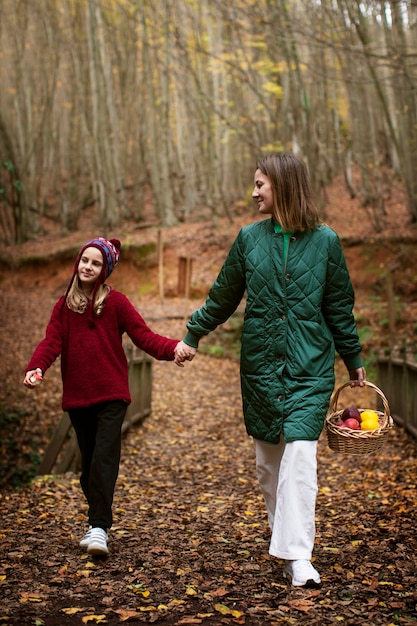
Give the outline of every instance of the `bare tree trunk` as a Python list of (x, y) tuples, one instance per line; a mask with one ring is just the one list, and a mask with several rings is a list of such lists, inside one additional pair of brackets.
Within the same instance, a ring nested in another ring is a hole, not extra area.
[(395, 0), (380, 3), (369, 0), (316, 0), (239, 2), (168, 0), (153, 3), (148, 0), (101, 2), (97, 0), (33, 0), (29, 3), (2, 0), (0, 29), (1, 69), (0, 111), (13, 147), (13, 154), (26, 202), (19, 224), (21, 239), (46, 225), (45, 216), (61, 220), (63, 233), (75, 226), (83, 207), (96, 203), (101, 228), (110, 230), (122, 218), (134, 216), (139, 219), (150, 209), (167, 225), (209, 210), (212, 216), (227, 213), (230, 203), (246, 197), (256, 155), (273, 150), (297, 150), (307, 160), (315, 186), (324, 199), (327, 180), (343, 166), (342, 153), (351, 150), (353, 163), (361, 168), (364, 201), (372, 202), (382, 225), (383, 201), (390, 175), (401, 175), (407, 190), (410, 219), (417, 219), (417, 150), (416, 53), (417, 11), (415, 2)]
[(408, 194), (409, 211), (415, 223), (417, 219), (417, 105), (416, 91), (417, 83), (417, 77), (411, 75), (411, 66), (409, 69), (407, 59), (412, 56), (412, 52), (409, 48), (404, 29), (403, 17), (398, 1), (390, 0), (393, 36), (392, 45), (392, 51), (396, 64), (394, 75), (395, 79), (395, 92), (397, 103), (396, 110), (400, 112), (398, 116), (400, 143), (403, 150), (403, 172)]
[(139, 8), (141, 19), (141, 23), (143, 34), (143, 58), (147, 97), (148, 97), (146, 110), (147, 118), (146, 126), (150, 135), (148, 144), (149, 156), (149, 165), (148, 174), (151, 184), (156, 210), (165, 226), (173, 226), (177, 221), (174, 211), (172, 194), (170, 184), (169, 151), (168, 138), (169, 112), (169, 95), (168, 91), (169, 79), (169, 57), (167, 33), (169, 15), (167, 6), (164, 16), (164, 59), (162, 71), (163, 75), (160, 83), (162, 90), (160, 95), (156, 93), (155, 65), (152, 61), (151, 42), (147, 22), (147, 17), (143, 7)]
[(161, 70), (161, 114), (160, 135), (159, 164), (161, 175), (160, 186), (161, 184), (161, 199), (164, 217), (163, 221), (166, 226), (173, 226), (178, 222), (175, 214), (175, 210), (171, 180), (172, 167), (170, 139), (170, 109), (171, 105), (170, 98), (170, 63), (171, 54), (170, 49), (169, 32), (171, 20), (169, 3), (167, 1), (164, 8), (163, 23), (164, 28), (163, 35), (163, 64)]
[(117, 193), (119, 187), (115, 165), (112, 138), (117, 131), (112, 125), (111, 113), (108, 108), (109, 100), (112, 96), (112, 85), (109, 81), (110, 77), (106, 67), (108, 62), (106, 55), (102, 20), (100, 5), (93, 0), (88, 0), (87, 7), (87, 34), (92, 102), (92, 137), (94, 144), (95, 170), (95, 179), (94, 184), (97, 194), (101, 218), (105, 228), (111, 228), (117, 224), (119, 220)]

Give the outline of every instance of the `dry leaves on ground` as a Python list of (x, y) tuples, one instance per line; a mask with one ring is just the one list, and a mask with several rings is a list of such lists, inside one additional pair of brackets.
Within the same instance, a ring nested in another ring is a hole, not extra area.
[[(76, 475), (38, 477), (29, 487), (6, 488), (1, 494), (0, 559), (0, 623), (16, 626), (57, 626), (90, 624), (153, 623), (168, 626), (188, 624), (266, 626), (309, 624), (324, 626), (328, 624), (417, 625), (417, 542), (415, 533), (417, 444), (399, 427), (390, 432), (382, 452), (365, 458), (332, 453), (323, 437), (319, 445), (319, 486), (315, 563), (324, 581), (321, 590), (293, 590), (282, 578), (280, 562), (268, 555), (269, 533), (264, 506), (256, 482), (252, 444), (243, 427), (237, 360), (216, 359), (200, 354), (182, 370), (171, 363), (154, 363), (152, 414), (141, 427), (126, 434), (114, 506), (115, 523), (111, 533), (110, 556), (104, 560), (90, 558), (77, 547), (86, 525), (86, 511)], [(0, 394), (3, 424), (8, 435), (2, 438), (0, 452), (8, 476), (25, 480), (25, 469), (41, 454), (60, 416), (60, 388), (59, 363), (51, 368), (42, 386), (29, 393), (21, 384), (23, 368), (42, 333), (54, 302), (64, 289), (73, 262), (52, 263), (10, 271), (1, 285), (0, 335), (3, 355)], [(399, 331), (413, 328), (416, 281), (411, 246), (384, 243), (383, 249), (370, 245), (374, 230), (356, 201), (350, 202), (338, 189), (325, 219), (343, 236), (365, 237), (369, 243), (348, 251), (348, 260), (357, 293), (357, 306), (367, 352), (386, 341), (387, 306), (384, 302), (384, 276), (391, 261), (402, 264), (394, 285), (405, 298), (404, 309), (397, 311)], [(168, 234), (165, 261), (167, 291), (175, 291), (178, 254), (186, 254), (199, 261), (193, 267), (196, 294), (201, 296), (215, 275), (238, 228), (238, 223), (217, 230), (211, 225), (183, 225)], [(134, 264), (119, 272), (116, 285), (131, 296), (156, 332), (182, 337), (185, 317), (200, 303), (166, 299), (162, 306), (157, 299), (156, 269), (140, 272)], [(16, 254), (64, 248), (67, 243), (53, 235), (28, 244)], [(403, 207), (396, 207), (388, 216), (399, 234), (410, 234)], [(138, 295), (140, 286), (153, 281), (154, 293), (146, 300)], [(122, 241), (144, 243), (144, 234), (125, 232)], [(67, 245), (81, 245), (89, 235), (88, 230), (75, 234)], [(345, 376), (338, 364), (338, 381)]]
[[(3, 599), (0, 622), (23, 626), (34, 624), (49, 626), (132, 623), (185, 624), (238, 624), (272, 626), (279, 624), (412, 624), (417, 616), (415, 512), (417, 503), (415, 475), (417, 444), (398, 428), (390, 435), (382, 453), (368, 457), (349, 457), (332, 452), (323, 438), (320, 442), (319, 467), (320, 490), (317, 511), (317, 543), (314, 562), (324, 579), (321, 590), (293, 590), (282, 578), (279, 560), (268, 556), (269, 533), (264, 507), (256, 482), (252, 445), (243, 428), (237, 361), (199, 356), (183, 370), (170, 363), (154, 363), (153, 414), (124, 440), (122, 464), (115, 499), (115, 525), (111, 533), (110, 554), (107, 560), (92, 559), (78, 548), (78, 542), (85, 529), (85, 510), (76, 475), (40, 477), (31, 486), (4, 493), (2, 499), (2, 550), (0, 582)], [(158, 321), (155, 329), (176, 336), (183, 322)]]

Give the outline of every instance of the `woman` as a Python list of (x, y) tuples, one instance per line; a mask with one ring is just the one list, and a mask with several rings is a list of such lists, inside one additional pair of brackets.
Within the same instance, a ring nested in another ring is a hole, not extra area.
[(261, 214), (271, 217), (242, 228), (202, 308), (194, 312), (187, 326), (188, 332), (176, 350), (181, 357), (191, 359), (195, 353), (200, 339), (226, 321), (235, 310), (246, 292), (246, 304), (241, 342), (241, 386), (246, 432), (254, 439), (258, 480), (265, 500), (271, 532), (269, 553), (285, 561), (283, 575), (295, 586), (319, 586), (321, 577), (311, 563), (315, 537), (315, 510), (317, 490), (317, 441), (321, 433), (335, 381), (334, 370), (335, 349), (347, 367), (353, 385), (363, 385), (366, 377), (360, 356), (361, 348), (353, 315), (354, 294), (338, 236), (332, 229), (320, 223), (306, 166), (298, 157), (290, 154), (272, 154), (258, 159), (252, 196)]

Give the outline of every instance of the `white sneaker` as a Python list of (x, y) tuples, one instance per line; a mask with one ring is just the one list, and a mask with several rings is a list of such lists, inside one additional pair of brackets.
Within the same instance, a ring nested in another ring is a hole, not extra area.
[(290, 581), (293, 586), (300, 587), (318, 587), (321, 583), (320, 575), (319, 574), (308, 560), (296, 560), (292, 561), (287, 561), (283, 570), (283, 576)]
[(90, 542), (92, 527), (91, 525), (90, 525), (88, 530), (79, 543), (79, 547), (87, 549)]
[(108, 537), (106, 531), (98, 527), (92, 528), (87, 549), (87, 552), (92, 555), (99, 556), (106, 556), (109, 552), (107, 545), (107, 541)]

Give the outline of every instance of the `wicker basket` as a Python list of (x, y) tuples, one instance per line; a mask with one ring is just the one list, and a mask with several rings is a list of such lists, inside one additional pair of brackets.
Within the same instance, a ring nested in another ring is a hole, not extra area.
[[(337, 426), (336, 423), (341, 420), (343, 409), (337, 411), (337, 406), (340, 392), (345, 388), (351, 386), (351, 380), (338, 388), (334, 393), (331, 399), (328, 413), (326, 419), (326, 427), (328, 444), (331, 449), (338, 452), (349, 454), (361, 455), (374, 453), (382, 448), (386, 436), (393, 425), (393, 420), (390, 415), (390, 411), (387, 399), (381, 390), (371, 382), (365, 381), (365, 385), (373, 388), (382, 399), (384, 411), (374, 411), (378, 414), (380, 427), (374, 430), (369, 431), (365, 430), (353, 430)], [(358, 408), (359, 412), (366, 410)]]

